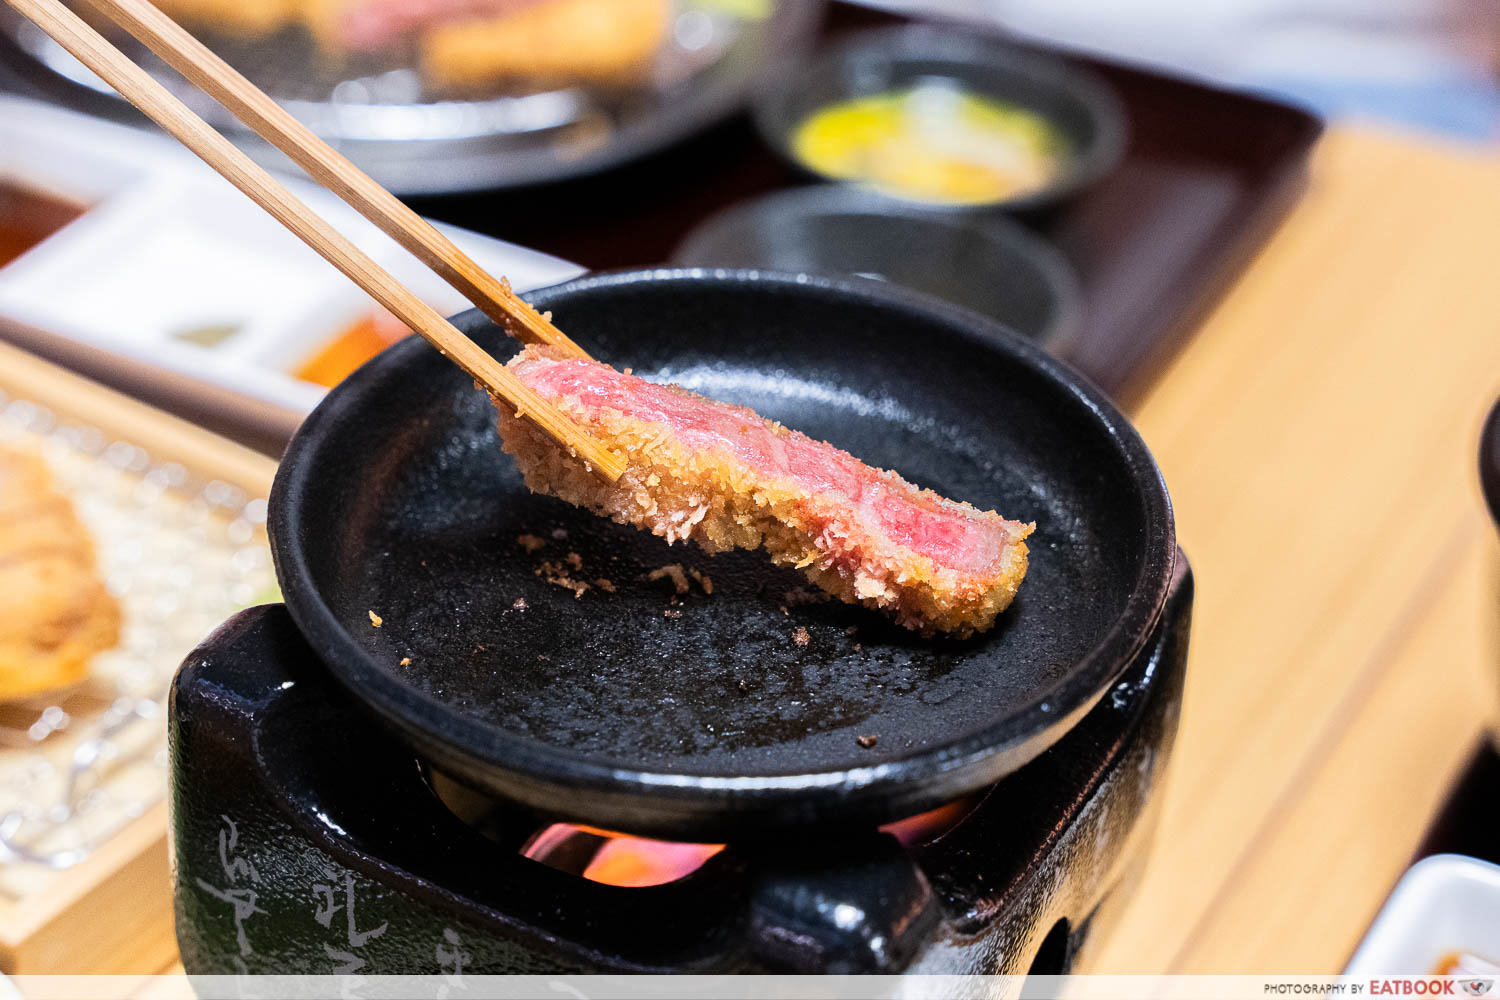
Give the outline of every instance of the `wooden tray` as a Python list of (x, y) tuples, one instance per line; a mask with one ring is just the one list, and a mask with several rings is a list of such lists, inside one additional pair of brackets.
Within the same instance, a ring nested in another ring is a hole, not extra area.
[[(1052, 213), (1023, 220), (1062, 249), (1079, 271), (1088, 313), (1069, 359), (1109, 392), (1128, 404), (1257, 247), (1301, 189), (1306, 156), (1322, 130), (1317, 118), (1280, 104), (1081, 57), (1075, 60), (1114, 85), (1127, 110), (1132, 137), (1126, 157), (1111, 175)], [(597, 269), (656, 264), (669, 259), (677, 244), (704, 219), (733, 203), (808, 181), (763, 144), (745, 115), (672, 151), (609, 175), (524, 193), (425, 200), (416, 205), (422, 213), (521, 243)], [(836, 3), (824, 33), (830, 37), (900, 19)]]
[[(157, 972), (175, 958), (168, 857), (165, 788), (142, 788), (150, 773), (134, 776), (139, 815), (112, 824), (81, 860), (62, 871), (52, 871), (15, 860), (5, 862), (4, 876), (14, 898), (0, 898), (0, 970), (8, 974)], [(107, 454), (131, 459), (121, 463), (121, 477), (170, 467), (174, 484), (157, 496), (137, 494), (131, 502), (161, 513), (164, 525), (187, 520), (161, 504), (202, 502), (200, 496), (244, 498), (233, 501), (246, 511), (268, 494), (275, 469), (274, 461), (14, 349), (0, 344), (0, 420), (14, 420), (17, 413), (43, 414), (36, 436), (57, 470), (64, 437), (81, 428), (99, 431), (90, 440), (101, 456), (98, 476), (113, 475)], [(153, 690), (158, 677), (168, 676), (187, 650), (167, 649), (163, 643), (154, 666)], [(132, 625), (132, 597), (122, 597), (128, 622), (120, 656), (131, 656), (131, 628), (142, 631), (141, 618)], [(217, 613), (216, 609), (168, 612), (190, 622)], [(263, 528), (242, 540), (245, 547), (264, 547)], [(108, 539), (91, 523), (106, 568)], [(73, 719), (75, 727), (86, 732), (90, 719), (81, 713)], [(88, 503), (75, 495), (75, 504), (88, 523)], [(66, 489), (68, 457), (57, 477)], [(205, 512), (207, 518), (229, 517), (216, 509)], [(117, 773), (98, 778), (101, 783), (117, 780)], [(4, 749), (0, 754), (45, 751)], [(177, 643), (196, 641), (179, 635)]]

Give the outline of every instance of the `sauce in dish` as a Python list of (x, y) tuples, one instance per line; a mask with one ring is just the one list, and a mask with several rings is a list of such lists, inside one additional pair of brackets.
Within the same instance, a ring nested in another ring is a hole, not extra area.
[(0, 267), (4, 267), (86, 212), (85, 206), (0, 178)]
[(328, 342), (296, 368), (294, 374), (301, 380), (331, 388), (340, 382), (365, 362), (410, 333), (408, 328), (386, 310), (381, 309), (361, 319)]
[(1488, 960), (1463, 951), (1455, 951), (1444, 955), (1435, 966), (1431, 974), (1437, 976), (1493, 976), (1500, 973), (1500, 966)]
[(832, 178), (865, 183), (889, 195), (925, 202), (953, 204), (983, 204), (1008, 200), (1046, 186), (1058, 172), (1065, 141), (1043, 116), (1023, 107), (970, 93), (951, 81), (933, 80), (908, 89), (846, 100), (823, 108), (808, 117), (793, 131), (792, 154), (811, 170)]

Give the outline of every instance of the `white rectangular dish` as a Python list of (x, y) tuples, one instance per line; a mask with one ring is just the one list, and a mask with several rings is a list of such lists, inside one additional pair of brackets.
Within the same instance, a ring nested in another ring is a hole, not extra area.
[[(83, 214), (7, 264), (0, 265), (0, 335), (105, 378), (100, 352), (148, 379), (159, 371), (178, 395), (193, 395), (183, 382), (196, 383), (204, 405), (279, 413), (289, 428), (319, 401), (327, 388), (298, 377), (298, 371), (325, 347), (379, 309), (366, 295), (203, 164), (166, 138), (25, 99), (0, 95), (0, 183), (79, 205)], [(469, 304), (394, 242), (331, 195), (308, 182), (288, 180), (295, 193), (442, 313), (458, 312)], [(550, 256), (452, 227), (438, 226), (477, 262), (523, 291), (574, 278), (582, 269)]]
[[(1500, 866), (1462, 855), (1446, 854), (1427, 857), (1410, 868), (1397, 885), (1344, 972), (1347, 977), (1458, 975), (1500, 972), (1494, 965), (1500, 962)], [(1456, 960), (1462, 968), (1452, 968)]]

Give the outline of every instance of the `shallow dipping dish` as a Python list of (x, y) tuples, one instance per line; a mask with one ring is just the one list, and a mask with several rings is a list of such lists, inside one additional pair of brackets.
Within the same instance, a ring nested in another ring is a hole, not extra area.
[[(277, 473), (269, 522), (279, 577), (292, 617), (334, 676), (441, 771), (554, 816), (632, 832), (710, 841), (793, 824), (883, 822), (929, 809), (999, 779), (1049, 747), (1099, 699), (1147, 642), (1163, 612), (1176, 557), (1171, 508), (1159, 474), (1140, 439), (1108, 401), (1031, 343), (972, 314), (876, 285), (750, 272), (645, 271), (585, 278), (530, 297), (597, 358), (744, 405), (949, 495), (1038, 525), (1021, 594), (992, 630), (969, 640), (925, 639), (862, 607), (801, 601), (805, 580), (751, 551), (708, 556), (529, 493), (496, 438), (494, 410), (468, 377), (415, 337), (389, 349), (334, 389), (296, 434)], [(695, 582), (687, 594), (641, 577), (674, 562), (710, 577), (712, 594)], [(483, 317), (470, 312), (457, 320), (484, 348), (506, 358), (516, 347)], [(549, 561), (574, 579), (611, 581), (581, 595), (549, 581)]]
[[(801, 127), (820, 111), (854, 99), (899, 93), (930, 84), (1039, 116), (1057, 137), (1056, 163), (1048, 182), (996, 200), (977, 202), (926, 202), (957, 210), (992, 207), (1033, 208), (1068, 196), (1114, 168), (1123, 153), (1127, 135), (1124, 112), (1111, 90), (1091, 73), (1002, 40), (920, 25), (868, 31), (821, 54), (762, 95), (754, 107), (757, 126), (772, 147), (807, 171), (828, 178), (796, 153), (796, 137)], [(898, 198), (896, 193), (882, 189), (879, 193)]]
[(1083, 301), (1076, 273), (1060, 251), (1015, 222), (995, 213), (956, 213), (890, 200), (846, 185), (813, 185), (748, 201), (717, 214), (691, 233), (673, 255), (677, 265), (759, 269), (886, 281), (979, 312), (1060, 355), (1081, 326)]

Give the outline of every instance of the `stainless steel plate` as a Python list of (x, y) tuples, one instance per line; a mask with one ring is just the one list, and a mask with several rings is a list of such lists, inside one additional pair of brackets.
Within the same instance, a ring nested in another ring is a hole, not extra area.
[[(317, 57), (313, 42), (297, 30), (253, 42), (204, 34), (204, 41), (388, 188), (400, 194), (425, 195), (514, 187), (587, 175), (654, 152), (730, 114), (744, 104), (754, 86), (808, 44), (822, 14), (822, 0), (766, 0), (765, 5), (707, 0), (678, 0), (667, 38), (646, 80), (637, 86), (610, 90), (586, 87), (536, 91), (511, 90), (461, 99), (431, 91), (418, 72), (398, 55), (359, 58), (337, 66)], [(111, 89), (32, 25), (0, 5), (0, 57), (50, 94), (72, 104), (117, 115), (131, 113)], [(246, 130), (218, 104), (174, 74), (144, 48), (126, 39), (121, 45), (201, 115), (228, 132), (255, 157), (271, 167), (293, 169), (281, 154)]]

